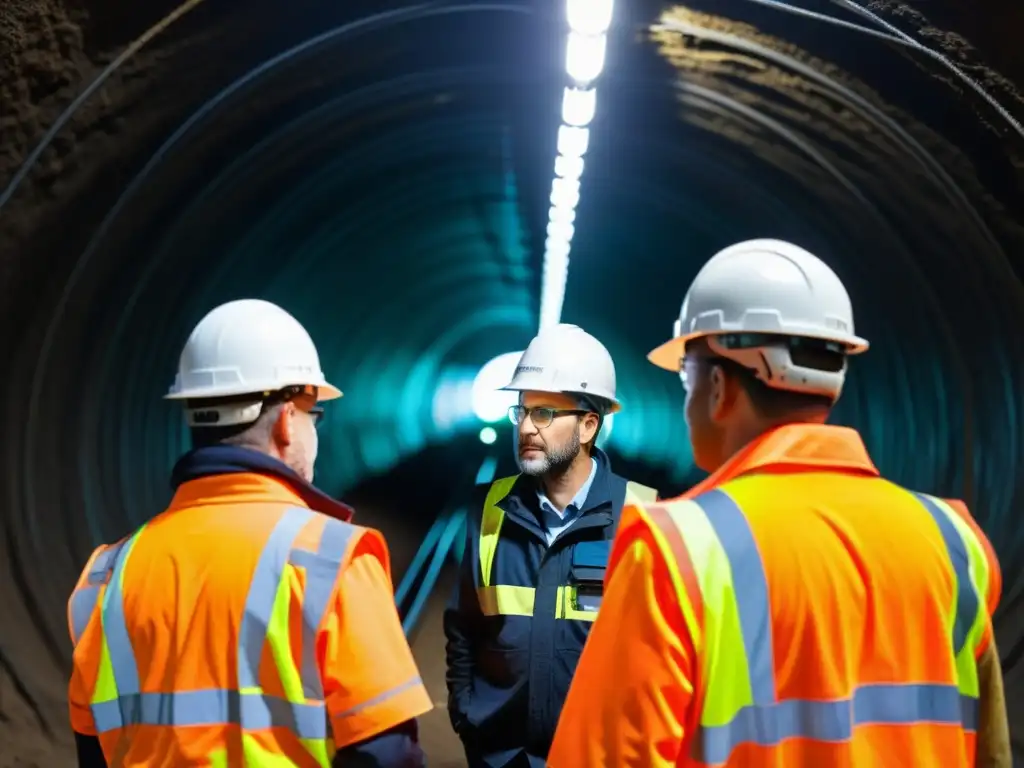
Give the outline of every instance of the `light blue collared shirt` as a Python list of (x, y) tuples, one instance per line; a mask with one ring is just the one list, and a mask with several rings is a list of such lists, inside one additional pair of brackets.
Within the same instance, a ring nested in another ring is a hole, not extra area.
[(541, 488), (537, 493), (541, 514), (540, 524), (544, 530), (548, 546), (552, 544), (562, 532), (569, 528), (579, 515), (583, 508), (596, 475), (598, 466), (597, 460), (592, 457), (592, 468), (589, 476), (563, 512), (559, 513)]

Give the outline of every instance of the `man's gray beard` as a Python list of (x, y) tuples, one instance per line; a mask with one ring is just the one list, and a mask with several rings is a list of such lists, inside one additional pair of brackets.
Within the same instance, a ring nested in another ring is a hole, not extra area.
[(525, 459), (519, 455), (517, 446), (517, 461), (521, 471), (525, 474), (533, 477), (558, 475), (565, 472), (580, 453), (581, 447), (579, 428), (578, 424), (570, 440), (562, 447), (545, 453), (543, 457)]

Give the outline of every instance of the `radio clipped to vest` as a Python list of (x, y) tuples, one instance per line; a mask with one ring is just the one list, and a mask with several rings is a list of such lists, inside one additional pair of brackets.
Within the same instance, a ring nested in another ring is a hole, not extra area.
[[(595, 618), (602, 602), (605, 576), (612, 545), (610, 540), (580, 542), (574, 546), (573, 551), (569, 582), (565, 595), (567, 604), (564, 617), (591, 621)], [(655, 502), (657, 498), (657, 490), (628, 480), (622, 504), (642, 504)], [(616, 505), (613, 513), (616, 529), (618, 526), (622, 505)]]
[(579, 542), (573, 548), (570, 575), (570, 605), (576, 611), (598, 612), (603, 594), (603, 586), (610, 549), (610, 540)]

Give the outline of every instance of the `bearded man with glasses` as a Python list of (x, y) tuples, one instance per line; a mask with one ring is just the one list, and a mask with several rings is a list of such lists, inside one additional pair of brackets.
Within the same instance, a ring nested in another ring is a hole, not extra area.
[(447, 644), (449, 711), (452, 723), (464, 746), (470, 768), (543, 767), (575, 666), (602, 601), (604, 570), (625, 499), (654, 501), (657, 492), (612, 473), (608, 456), (595, 445), (606, 416), (619, 411), (614, 364), (605, 346), (577, 326), (562, 324), (541, 331), (524, 353), (506, 390), (519, 391), (519, 402), (508, 413), (516, 429), (517, 461), (522, 474), (497, 480), (483, 489), (471, 515), (460, 581), (444, 619)]

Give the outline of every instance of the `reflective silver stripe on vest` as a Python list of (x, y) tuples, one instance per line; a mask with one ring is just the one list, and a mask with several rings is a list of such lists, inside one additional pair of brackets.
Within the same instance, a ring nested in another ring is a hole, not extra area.
[[(119, 696), (118, 700), (93, 705), (92, 710), (98, 733), (133, 725), (195, 726), (238, 723), (244, 730), (260, 730), (272, 727), (288, 728), (301, 739), (326, 739), (330, 730), (315, 651), (315, 638), (337, 578), (339, 566), (355, 528), (334, 519), (327, 519), (317, 553), (293, 549), (295, 538), (316, 513), (304, 508), (288, 508), (277, 523), (260, 554), (247, 597), (239, 635), (238, 672), (239, 690), (212, 689), (140, 694), (137, 667), (125, 621), (120, 581), (128, 547), (122, 549), (115, 562), (103, 608), (103, 622)], [(307, 568), (303, 613), (303, 688), (311, 702), (292, 702), (259, 691), (259, 668), (277, 589), (288, 562)]]
[(358, 714), (370, 708), (378, 705), (409, 690), (422, 685), (422, 679), (418, 674), (413, 677), (387, 690), (357, 704), (335, 715), (336, 719), (343, 720)]
[(766, 747), (776, 745), (789, 738), (800, 738), (828, 742), (842, 742), (852, 739), (854, 727), (869, 725), (914, 725), (923, 723), (957, 725), (969, 730), (976, 730), (977, 710), (974, 701), (961, 696), (956, 686), (937, 684), (892, 684), (860, 686), (851, 699), (829, 701), (787, 700), (766, 706), (744, 707), (728, 725), (702, 729), (695, 744), (695, 759), (709, 765), (718, 765), (726, 762), (734, 749), (746, 742)]
[(289, 508), (284, 513), (272, 532), (261, 553), (251, 581), (239, 632), (238, 667), (238, 687), (243, 690), (259, 687), (259, 673), (262, 656), (278, 586), (289, 558), (294, 541), (300, 531), (314, 516), (309, 509)]
[(319, 701), (324, 699), (321, 675), (317, 662), (316, 647), (316, 637), (329, 603), (340, 568), (354, 530), (353, 526), (328, 518), (316, 554), (303, 550), (293, 550), (289, 562), (306, 570), (306, 581), (303, 606), (302, 684), (306, 698)]
[(731, 497), (721, 490), (714, 490), (699, 497), (696, 501), (704, 511), (725, 551), (730, 565), (754, 706), (770, 705), (777, 702), (768, 587), (765, 572), (756, 542), (745, 515)]
[(959, 655), (966, 643), (969, 633), (977, 615), (980, 599), (976, 592), (971, 578), (968, 551), (960, 534), (949, 517), (938, 508), (933, 500), (922, 494), (914, 493), (915, 498), (928, 510), (940, 531), (957, 578), (957, 607), (952, 642), (954, 655)]
[(102, 733), (123, 727), (122, 722), (128, 725), (158, 725), (180, 727), (221, 725), (227, 723), (239, 724), (246, 730), (257, 730), (275, 727), (291, 728), (300, 738), (321, 739), (326, 738), (326, 720), (322, 703), (296, 704), (281, 698), (259, 693), (244, 694), (237, 691), (217, 689), (205, 689), (167, 693), (147, 693), (123, 695), (117, 700), (92, 705), (92, 712), (98, 733)]
[[(136, 533), (119, 551), (115, 560), (114, 568), (105, 592), (103, 602), (100, 609), (104, 635), (108, 646), (112, 671), (119, 699), (126, 703), (132, 701), (131, 697), (138, 695), (140, 687), (136, 662), (124, 615), (124, 602), (121, 582), (127, 554), (131, 551), (133, 540), (140, 534)], [(120, 719), (127, 724), (136, 722), (131, 709), (127, 710), (122, 706)]]
[(74, 647), (78, 644), (87, 627), (97, 603), (100, 589), (109, 579), (113, 571), (114, 562), (122, 547), (127, 543), (127, 539), (103, 549), (94, 559), (86, 579), (86, 584), (72, 594), (70, 602), (70, 610), (72, 630), (72, 640)]
[[(863, 725), (909, 725), (925, 723), (957, 725), (968, 731), (977, 730), (977, 700), (962, 695), (955, 684), (880, 684), (859, 686), (850, 698), (836, 701), (777, 700), (775, 681), (771, 615), (765, 571), (752, 531), (742, 510), (724, 490), (713, 490), (693, 500), (703, 509), (729, 560), (754, 704), (743, 708), (726, 725), (702, 726), (694, 742), (694, 760), (711, 765), (725, 763), (736, 748), (746, 743), (769, 747), (791, 737), (830, 742), (850, 740), (855, 727)], [(978, 604), (961, 596), (957, 608), (965, 613), (964, 622), (972, 620)], [(969, 584), (968, 575), (959, 568), (966, 568), (966, 552), (959, 561), (951, 547), (951, 555), (961, 584)]]

